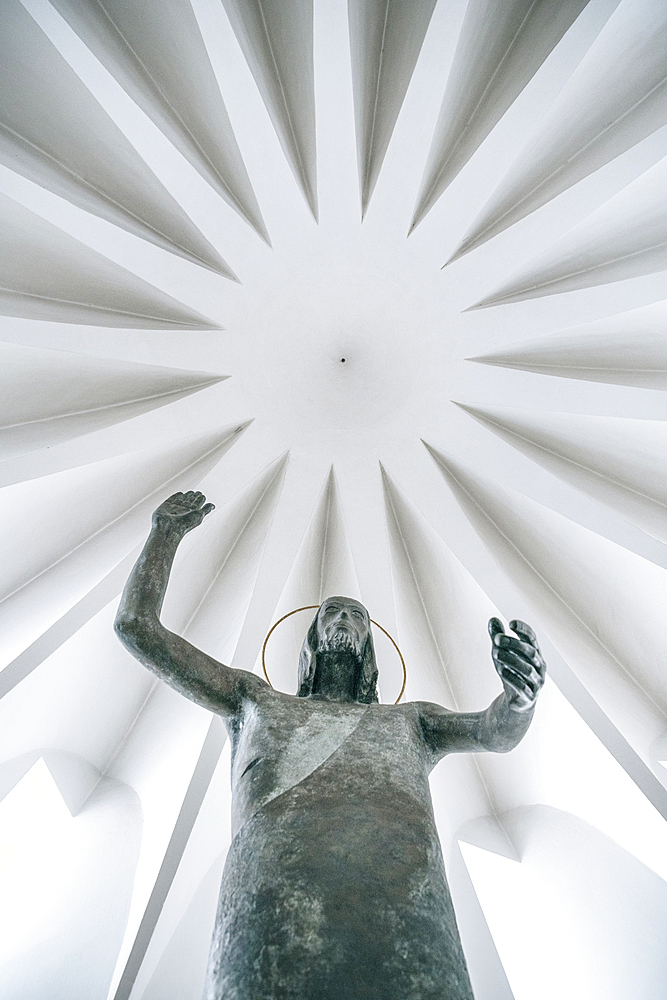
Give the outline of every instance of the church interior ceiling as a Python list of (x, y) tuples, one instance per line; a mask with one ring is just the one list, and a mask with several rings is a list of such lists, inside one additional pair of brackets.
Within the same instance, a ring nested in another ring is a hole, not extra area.
[[(485, 625), (491, 616), (528, 620), (539, 636), (550, 673), (530, 733), (512, 754), (447, 758), (432, 775), (433, 800), (476, 1000), (651, 1000), (663, 994), (667, 967), (667, 170), (667, 5), (661, 0), (2, 0), (0, 7), (0, 740), (0, 994), (9, 1000), (200, 1000), (220, 874), (229, 842), (228, 748), (220, 721), (158, 682), (123, 649), (111, 630), (118, 597), (159, 502), (177, 490), (201, 489), (217, 508), (179, 550), (164, 610), (165, 623), (220, 660), (259, 673), (263, 638), (279, 616), (337, 593), (360, 599), (397, 641), (408, 665), (405, 697), (476, 712), (500, 692)], [(274, 686), (294, 693), (299, 647), (309, 620), (305, 612), (290, 617), (271, 637), (266, 662)], [(403, 674), (391, 642), (377, 633), (381, 698), (395, 701)]]

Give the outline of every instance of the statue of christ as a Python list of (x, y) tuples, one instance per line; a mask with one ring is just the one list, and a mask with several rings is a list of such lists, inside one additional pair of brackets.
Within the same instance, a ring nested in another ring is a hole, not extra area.
[(448, 753), (512, 750), (526, 733), (546, 670), (532, 628), (517, 620), (510, 624), (515, 636), (506, 635), (498, 618), (490, 621), (493, 662), (505, 689), (485, 711), (460, 714), (430, 703), (378, 704), (376, 664), (368, 612), (357, 600), (333, 596), (322, 603), (306, 635), (300, 657), (298, 693), (293, 696), (276, 691), (254, 673), (225, 666), (161, 625), (159, 614), (179, 541), (214, 508), (200, 492), (176, 493), (154, 511), (152, 531), (124, 589), (115, 626), (121, 641), (141, 662), (184, 695), (224, 719), (232, 746), (233, 840), (226, 860), (209, 961), (205, 1000), (474, 1000), (450, 897), (431, 802), (428, 773)]

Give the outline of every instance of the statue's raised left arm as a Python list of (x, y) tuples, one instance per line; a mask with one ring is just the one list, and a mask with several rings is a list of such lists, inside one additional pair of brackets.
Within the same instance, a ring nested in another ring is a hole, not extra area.
[(177, 547), (186, 533), (201, 524), (205, 516), (214, 509), (214, 505), (206, 502), (203, 493), (192, 491), (186, 493), (176, 493), (163, 502), (153, 513), (151, 533), (131, 573), (122, 596), (115, 622), (115, 631), (126, 648), (142, 663), (177, 690), (205, 708), (228, 716), (238, 712), (245, 697), (251, 697), (264, 682), (254, 674), (225, 666), (164, 626), (159, 617)]
[(504, 753), (514, 748), (524, 736), (531, 722), (537, 697), (545, 679), (546, 667), (533, 629), (518, 619), (509, 623), (516, 636), (506, 635), (502, 624), (496, 617), (489, 621), (493, 662), (505, 690), (485, 711), (474, 713), (457, 713), (431, 703), (420, 703), (420, 716), (425, 741), (437, 758), (452, 752), (469, 752), (492, 751)]

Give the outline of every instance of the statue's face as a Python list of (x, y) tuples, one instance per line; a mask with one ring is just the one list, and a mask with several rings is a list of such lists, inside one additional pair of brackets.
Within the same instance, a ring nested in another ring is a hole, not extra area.
[(318, 613), (317, 630), (319, 650), (353, 648), (359, 657), (362, 653), (369, 633), (370, 623), (368, 613), (362, 604), (349, 598), (333, 597), (325, 600)]

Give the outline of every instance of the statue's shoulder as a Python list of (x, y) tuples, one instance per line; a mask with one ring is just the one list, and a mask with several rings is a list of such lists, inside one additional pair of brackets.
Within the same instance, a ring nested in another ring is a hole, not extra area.
[(274, 688), (257, 674), (241, 671), (245, 676), (242, 686), (243, 692), (244, 711), (252, 710), (254, 706), (262, 712), (282, 712), (291, 708), (296, 709), (303, 700), (294, 695), (288, 694)]

